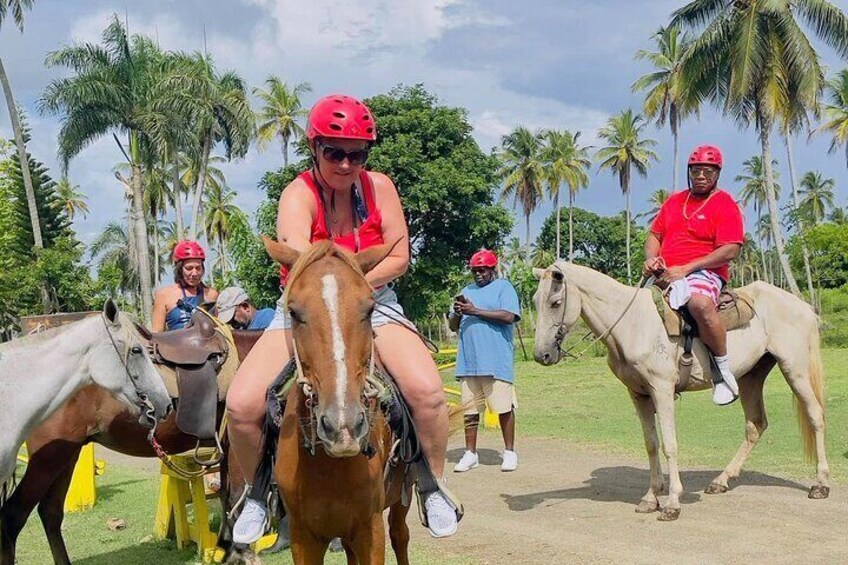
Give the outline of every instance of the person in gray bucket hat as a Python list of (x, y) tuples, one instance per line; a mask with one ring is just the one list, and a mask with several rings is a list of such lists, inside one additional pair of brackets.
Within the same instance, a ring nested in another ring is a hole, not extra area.
[(275, 309), (269, 308), (257, 309), (251, 301), (246, 291), (240, 287), (232, 286), (224, 289), (220, 292), (216, 304), (216, 314), (219, 320), (232, 326), (237, 329), (256, 330), (263, 330), (269, 325), (275, 314)]

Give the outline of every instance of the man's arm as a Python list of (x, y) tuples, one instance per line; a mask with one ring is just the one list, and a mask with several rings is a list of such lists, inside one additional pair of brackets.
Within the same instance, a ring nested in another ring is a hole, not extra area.
[(467, 315), (476, 316), (487, 321), (498, 324), (513, 324), (516, 318), (514, 313), (504, 310), (484, 310), (478, 309), (473, 303), (469, 302), (457, 302), (457, 315)]
[(649, 231), (645, 245), (645, 255), (646, 259), (643, 265), (643, 275), (648, 276), (655, 274), (662, 267), (662, 263), (659, 257), (661, 246), (661, 241), (658, 234)]

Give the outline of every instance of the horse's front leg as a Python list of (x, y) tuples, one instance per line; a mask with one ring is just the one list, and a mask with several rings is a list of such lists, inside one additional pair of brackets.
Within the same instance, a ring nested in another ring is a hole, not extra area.
[(652, 394), (653, 402), (656, 407), (663, 438), (663, 450), (667, 460), (669, 479), (669, 495), (665, 506), (657, 520), (662, 521), (672, 521), (678, 519), (680, 512), (680, 497), (683, 491), (678, 466), (678, 448), (676, 434), (674, 395), (674, 385), (670, 383), (663, 383), (654, 388)]
[(640, 394), (628, 389), (641, 423), (642, 427), (645, 445), (649, 460), (650, 472), (650, 478), (649, 489), (640, 501), (635, 510), (638, 513), (650, 513), (659, 509), (659, 502), (657, 497), (661, 494), (663, 487), (663, 481), (662, 470), (659, 457), (659, 443), (656, 426), (655, 411), (654, 403), (650, 396)]
[(383, 565), (385, 562), (385, 530), (383, 519), (382, 512), (378, 512), (371, 517), (370, 524), (366, 524), (355, 533), (351, 545), (351, 547), (357, 559), (358, 565)]
[(327, 542), (318, 538), (300, 524), (301, 520), (297, 520), (292, 516), (290, 516), (289, 527), (290, 527), (292, 560), (295, 565), (322, 565), (327, 548)]

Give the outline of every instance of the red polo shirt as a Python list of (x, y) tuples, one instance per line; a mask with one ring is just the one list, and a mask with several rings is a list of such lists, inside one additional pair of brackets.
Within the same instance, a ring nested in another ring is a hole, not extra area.
[[(651, 232), (657, 236), (661, 243), (660, 255), (669, 267), (683, 265), (706, 256), (721, 246), (729, 244), (742, 244), (744, 240), (744, 231), (743, 218), (739, 207), (730, 194), (717, 188), (708, 200), (689, 197), (687, 202), (688, 189), (673, 194), (663, 205), (651, 227)], [(729, 279), (729, 265), (726, 264), (711, 270), (727, 282)]]

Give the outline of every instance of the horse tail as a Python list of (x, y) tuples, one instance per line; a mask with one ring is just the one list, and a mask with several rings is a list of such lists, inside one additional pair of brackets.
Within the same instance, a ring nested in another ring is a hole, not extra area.
[[(808, 376), (812, 390), (821, 410), (823, 422), (825, 417), (824, 386), (824, 373), (820, 348), (820, 338), (817, 325), (814, 325), (814, 331), (810, 334), (808, 346)], [(795, 407), (801, 433), (803, 440), (805, 456), (808, 462), (815, 462), (817, 458), (815, 431), (805, 410), (799, 404), (797, 394), (794, 398)]]

